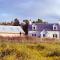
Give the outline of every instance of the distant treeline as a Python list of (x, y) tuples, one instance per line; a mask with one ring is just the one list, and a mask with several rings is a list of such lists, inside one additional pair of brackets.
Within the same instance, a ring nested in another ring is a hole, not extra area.
[[(25, 24), (28, 23), (29, 24), (29, 20), (28, 19), (25, 19), (25, 20), (24, 19), (22, 23), (19, 22), (19, 19), (17, 18), (14, 19), (14, 21), (11, 21), (11, 22), (0, 22), (0, 25), (13, 25), (13, 26), (20, 26), (20, 25), (25, 23)], [(32, 23), (48, 23), (49, 22), (43, 21), (42, 19), (37, 19), (37, 20), (31, 20), (32, 21)], [(23, 22), (25, 22), (23, 23)]]
[[(28, 21), (28, 19), (23, 20), (22, 24), (21, 22), (20, 24), (19, 19), (15, 18), (14, 21), (8, 22), (0, 22), (0, 25), (6, 25), (17, 26), (21, 26), (25, 32), (26, 35), (28, 35), (28, 31), (29, 19)], [(49, 23), (47, 22), (46, 22), (41, 19), (38, 19), (34, 21), (33, 20), (29, 20), (31, 21), (33, 22), (31, 23)]]

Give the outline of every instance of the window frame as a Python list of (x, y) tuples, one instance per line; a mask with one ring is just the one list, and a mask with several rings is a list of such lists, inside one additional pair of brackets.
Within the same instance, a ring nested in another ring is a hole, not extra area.
[(53, 26), (53, 30), (57, 30), (57, 25), (55, 23)]
[(43, 34), (43, 38), (44, 37), (47, 35)]
[(57, 30), (57, 27), (55, 25), (54, 30)]
[(57, 34), (53, 34), (53, 38), (57, 38), (59, 36)]
[(32, 36), (36, 36), (36, 34), (32, 34)]

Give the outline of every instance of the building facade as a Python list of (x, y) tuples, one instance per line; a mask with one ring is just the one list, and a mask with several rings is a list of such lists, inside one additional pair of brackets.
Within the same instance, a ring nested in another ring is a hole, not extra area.
[(22, 26), (12, 26), (0, 25), (0, 36), (7, 37), (21, 37), (19, 36), (24, 37), (25, 35), (25, 33), (21, 27)]
[(60, 24), (56, 23), (31, 23), (33, 24), (29, 24), (28, 31), (28, 36), (31, 36), (43, 38), (55, 38), (59, 39), (60, 37)]

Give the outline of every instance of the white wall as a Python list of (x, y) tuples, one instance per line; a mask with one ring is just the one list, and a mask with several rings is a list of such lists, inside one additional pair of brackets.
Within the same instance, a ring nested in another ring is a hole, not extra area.
[(28, 31), (28, 36), (32, 36), (32, 34), (36, 34), (36, 37), (39, 37), (40, 33), (37, 31)]
[(53, 38), (53, 34), (57, 34), (57, 39), (59, 39), (60, 37), (60, 32), (58, 31), (43, 31), (40, 33), (39, 31), (28, 31), (28, 36), (32, 36), (32, 34), (36, 34), (36, 37), (39, 37), (41, 33), (41, 39), (42, 37), (43, 39), (43, 34), (46, 34), (45, 36), (47, 37), (45, 38)]
[(45, 34), (46, 37), (47, 31), (44, 30), (42, 31), (41, 31), (40, 35), (41, 33), (41, 38), (43, 38), (43, 34)]
[(47, 31), (46, 37), (51, 38), (53, 38), (53, 34), (57, 34), (57, 38), (59, 39), (60, 33), (59, 31)]
[[(5, 37), (20, 37), (20, 34), (12, 34), (4, 33), (0, 33), (0, 36)], [(24, 34), (21, 34), (21, 37), (24, 37)]]

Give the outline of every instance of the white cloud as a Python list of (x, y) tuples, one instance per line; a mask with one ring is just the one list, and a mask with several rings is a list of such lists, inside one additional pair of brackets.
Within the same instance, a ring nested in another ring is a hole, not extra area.
[[(1, 6), (5, 6), (1, 8), (0, 9), (1, 12), (0, 13), (3, 12), (2, 13), (3, 14), (0, 14), (1, 17), (2, 16), (11, 17), (9, 16), (16, 18), (14, 17), (19, 17), (24, 19), (25, 18), (34, 18), (32, 19), (36, 18), (40, 18), (45, 19), (50, 22), (53, 20), (53, 22), (55, 22), (59, 19), (60, 19), (60, 0), (17, 0), (19, 1), (15, 0), (8, 0), (8, 4), (6, 4), (7, 2), (7, 0), (5, 0), (3, 4), (5, 5), (0, 4), (0, 8)], [(5, 12), (7, 13), (3, 13), (4, 12)], [(54, 21), (55, 19), (56, 21)], [(1, 1), (2, 0), (0, 0), (0, 1)], [(6, 1), (6, 2), (5, 3), (5, 1)]]

